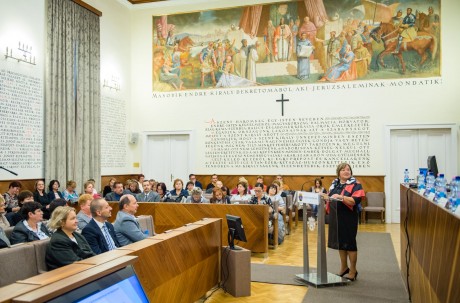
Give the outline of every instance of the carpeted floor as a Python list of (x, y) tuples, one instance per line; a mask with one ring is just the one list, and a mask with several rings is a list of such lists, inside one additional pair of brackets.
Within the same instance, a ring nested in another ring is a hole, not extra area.
[[(359, 273), (357, 281), (350, 283), (345, 286), (327, 287), (317, 288), (308, 285), (308, 291), (303, 301), (315, 303), (322, 302), (339, 302), (343, 303), (352, 302), (370, 302), (374, 303), (383, 302), (408, 302), (408, 297), (404, 287), (391, 239), (390, 234), (384, 233), (358, 233), (357, 239), (358, 245), (358, 271)], [(259, 264), (252, 263), (251, 266), (251, 280), (255, 282), (282, 284), (302, 285), (302, 283), (296, 280), (295, 275), (303, 272), (302, 267), (290, 266), (282, 266)], [(327, 258), (328, 272), (334, 273), (338, 272), (340, 263), (337, 250), (327, 250)]]

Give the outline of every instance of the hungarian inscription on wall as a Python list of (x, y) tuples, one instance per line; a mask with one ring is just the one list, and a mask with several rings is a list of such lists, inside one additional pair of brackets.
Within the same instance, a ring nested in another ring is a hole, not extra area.
[(0, 135), (0, 165), (12, 169), (41, 169), (43, 161), (43, 94), (42, 79), (40, 78), (4, 69), (0, 69), (0, 128), (2, 131)]
[(124, 100), (117, 98), (104, 95), (101, 95), (101, 168), (121, 168), (126, 167), (127, 161), (127, 149), (126, 144), (127, 136), (126, 105)]
[(353, 168), (369, 168), (371, 164), (370, 153), (370, 133), (369, 116), (352, 116), (348, 117), (317, 117), (295, 118), (280, 118), (257, 120), (210, 120), (205, 129), (205, 168), (215, 168), (219, 169), (230, 168), (335, 168), (340, 161), (349, 162)]

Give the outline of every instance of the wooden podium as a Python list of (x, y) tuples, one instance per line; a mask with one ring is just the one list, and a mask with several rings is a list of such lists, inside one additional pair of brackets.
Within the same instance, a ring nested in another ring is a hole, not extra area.
[(235, 246), (235, 250), (230, 249), (227, 245), (226, 247), (222, 247), (222, 274), (221, 278), (222, 284), (222, 288), (235, 297), (251, 296), (251, 293), (251, 255), (251, 251), (248, 250), (241, 247)]

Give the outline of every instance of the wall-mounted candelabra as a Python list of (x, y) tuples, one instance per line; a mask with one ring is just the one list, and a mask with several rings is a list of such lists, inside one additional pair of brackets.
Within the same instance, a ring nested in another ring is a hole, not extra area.
[(32, 56), (32, 46), (26, 45), (23, 43), (19, 42), (18, 48), (17, 49), (19, 53), (19, 55), (17, 55), (13, 54), (13, 48), (7, 46), (6, 48), (6, 52), (5, 57), (6, 59), (10, 58), (18, 61), (19, 62), (24, 62), (29, 64), (36, 65), (36, 60), (35, 56)]
[(119, 91), (121, 88), (120, 82), (118, 77), (112, 76), (110, 80), (106, 79), (103, 80), (103, 88), (114, 89), (115, 91)]

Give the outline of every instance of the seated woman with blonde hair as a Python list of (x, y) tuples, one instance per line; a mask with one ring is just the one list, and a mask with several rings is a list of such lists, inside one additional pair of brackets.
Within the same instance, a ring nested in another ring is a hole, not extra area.
[(52, 236), (46, 250), (46, 258), (45, 258), (48, 269), (52, 270), (96, 255), (91, 249), (85, 238), (76, 232), (78, 225), (75, 209), (67, 206), (59, 206), (53, 212), (51, 218), (48, 223), (49, 228), (57, 230)]

